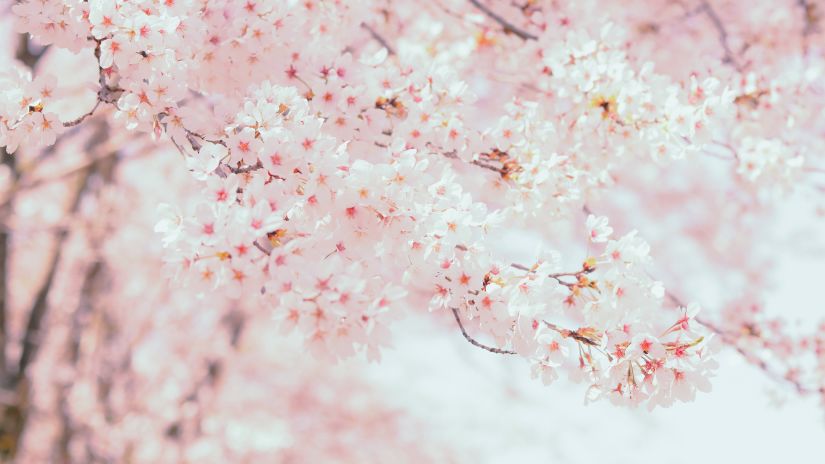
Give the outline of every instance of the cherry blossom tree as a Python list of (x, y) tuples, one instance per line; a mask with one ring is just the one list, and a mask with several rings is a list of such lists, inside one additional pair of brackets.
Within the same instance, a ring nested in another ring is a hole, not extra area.
[[(652, 409), (692, 400), (711, 389), (718, 350), (731, 350), (798, 394), (825, 397), (825, 323), (798, 331), (766, 308), (776, 254), (789, 246), (780, 235), (778, 217), (795, 202), (808, 206), (813, 222), (823, 216), (825, 125), (825, 6), (810, 1), (678, 1), (290, 0), (25, 0), (9, 3), (15, 48), (0, 76), (0, 146), (4, 147), (0, 239), (0, 371), (4, 392), (2, 451), (27, 462), (248, 462), (386, 461), (402, 448), (408, 461), (449, 459), (449, 448), (364, 391), (370, 387), (356, 375), (337, 377), (323, 367), (358, 355), (375, 362), (392, 343), (392, 325), (410, 314), (427, 314), (473, 346), (526, 365), (524, 372), (549, 385), (562, 376), (580, 385), (585, 400)], [(300, 351), (285, 341), (300, 338)], [(348, 434), (332, 433), (346, 422)]]

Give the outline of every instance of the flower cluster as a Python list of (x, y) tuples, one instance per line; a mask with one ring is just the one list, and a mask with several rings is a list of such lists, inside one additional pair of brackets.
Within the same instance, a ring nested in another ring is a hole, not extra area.
[(742, 140), (738, 154), (739, 165), (736, 171), (750, 182), (764, 181), (768, 179), (769, 184), (779, 187), (786, 187), (799, 177), (804, 159), (801, 155), (797, 155), (788, 152), (793, 149), (777, 139), (759, 139), (751, 137), (747, 137)]
[(58, 96), (55, 76), (47, 75), (42, 75), (33, 80), (30, 74), (17, 71), (10, 71), (0, 75), (0, 85), (3, 89), (0, 93), (0, 146), (5, 146), (7, 152), (13, 153), (22, 142), (26, 141), (29, 146), (38, 147), (50, 145), (54, 143), (58, 134), (63, 128), (63, 124), (51, 109), (51, 105)]
[(645, 402), (651, 407), (692, 399), (696, 390), (706, 391), (716, 363), (709, 357), (708, 338), (694, 320), (699, 308), (694, 305), (674, 311), (664, 308), (664, 287), (647, 275), (645, 265), (649, 259), (647, 244), (633, 232), (617, 239), (608, 239), (610, 229), (605, 218), (590, 216), (587, 223), (598, 225), (599, 232), (590, 234), (594, 242), (605, 242), (602, 253), (586, 259), (577, 272), (561, 272), (558, 257), (553, 255), (528, 267), (518, 264), (491, 266), (484, 276), (480, 288), (472, 286), (479, 281), (465, 271), (445, 276), (448, 301), (439, 293), (434, 297), (440, 305), (459, 307), (462, 316), (498, 342), (530, 360), (534, 375), (547, 384), (557, 378), (560, 370), (568, 373), (572, 381), (590, 383), (592, 397), (609, 397), (612, 401), (635, 405)]

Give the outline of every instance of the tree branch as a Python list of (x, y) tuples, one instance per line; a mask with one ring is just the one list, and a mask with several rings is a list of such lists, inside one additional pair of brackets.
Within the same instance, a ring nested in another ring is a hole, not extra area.
[[(49, 264), (47, 275), (37, 293), (28, 318), (22, 342), (23, 347), (18, 364), (15, 385), (25, 378), (26, 371), (33, 360), (41, 337), (40, 329), (48, 307), (48, 297), (53, 284), (56, 272), (61, 260), (63, 243), (69, 235), (69, 228), (60, 230), (56, 241), (57, 247)], [(77, 211), (84, 193), (87, 189), (92, 172), (97, 168), (97, 163), (91, 163), (80, 170), (77, 188), (74, 192), (67, 214), (71, 215)], [(103, 123), (99, 128), (90, 138), (85, 147), (85, 152), (93, 152), (95, 148), (107, 140), (108, 130), (108, 125)]]
[(36, 52), (32, 52), (30, 48), (31, 44), (28, 38), (28, 34), (18, 34), (18, 42), (17, 49), (15, 53), (15, 58), (23, 63), (27, 67), (32, 70), (33, 70), (39, 60), (49, 47), (47, 45)]
[(464, 327), (462, 322), (457, 308), (453, 307), (451, 309), (460, 329), (462, 334), (467, 341), (473, 345), (480, 348), (493, 353), (500, 354), (516, 354), (514, 351), (506, 350), (488, 346), (481, 343), (477, 341), (468, 334)]
[[(6, 355), (7, 335), (6, 320), (8, 309), (8, 300), (9, 274), (8, 269), (11, 238), (11, 231), (4, 228), (0, 233), (0, 378), (5, 382), (7, 370)], [(0, 156), (2, 156), (2, 163), (10, 168), (16, 183), (19, 174), (16, 168), (16, 158), (7, 154), (4, 147), (0, 151)], [(7, 205), (4, 204), (0, 206), (0, 218), (4, 219), (8, 212)]]
[(717, 13), (707, 0), (702, 0), (701, 3), (700, 9), (703, 10), (711, 21), (718, 34), (719, 41), (724, 51), (723, 62), (724, 63), (732, 65), (736, 70), (741, 72), (742, 68), (729, 46), (728, 39), (728, 33), (723, 23)]
[(517, 36), (523, 40), (537, 40), (538, 37), (519, 28), (514, 25), (482, 3), (478, 0), (469, 0), (471, 4), (481, 11), (487, 16), (500, 25), (505, 33), (511, 33)]
[(73, 120), (63, 123), (63, 127), (70, 127), (77, 126), (88, 118), (92, 116), (98, 108), (102, 100), (98, 98), (94, 106), (90, 111), (79, 117)]
[(105, 155), (91, 160), (78, 166), (69, 169), (64, 172), (52, 176), (36, 178), (36, 179), (13, 185), (9, 193), (5, 199), (0, 200), (0, 208), (8, 206), (13, 199), (15, 194), (21, 191), (32, 189), (45, 184), (61, 180), (81, 172), (99, 162), (111, 157), (115, 157), (118, 153), (114, 151)]
[(387, 49), (388, 53), (391, 55), (395, 55), (396, 53), (394, 49), (384, 37), (382, 36), (369, 25), (366, 23), (362, 23), (361, 27), (368, 31), (374, 40), (375, 40), (382, 46)]
[(819, 18), (818, 6), (810, 2), (810, 0), (797, 0), (797, 5), (803, 9), (804, 20), (803, 37), (807, 37), (817, 31), (817, 28), (820, 17)]
[[(11, 239), (11, 231), (4, 228), (0, 233), (0, 379), (5, 384), (8, 380), (6, 349), (8, 333), (6, 323), (8, 308), (8, 287), (10, 275), (8, 269)], [(15, 57), (32, 71), (37, 63), (49, 47), (44, 47), (36, 53), (31, 52), (31, 45), (28, 34), (18, 34), (17, 38), (18, 42)], [(0, 158), (3, 164), (9, 167), (11, 171), (14, 185), (16, 185), (20, 175), (17, 164), (17, 158), (12, 156), (7, 153), (4, 146), (0, 150)], [(8, 200), (0, 205), (0, 219), (5, 223), (5, 217), (8, 213)], [(9, 193), (9, 200), (13, 197), (13, 193)]]
[[(27, 370), (34, 358), (41, 336), (40, 329), (48, 307), (48, 296), (53, 285), (56, 272), (61, 260), (63, 243), (69, 235), (69, 229), (62, 229), (58, 235), (57, 246), (48, 267), (48, 272), (36, 295), (34, 302), (30, 311), (22, 342), (23, 347), (17, 369), (16, 383), (21, 381), (25, 376)], [(72, 200), (70, 212), (76, 211), (81, 199), (91, 173), (91, 167), (87, 167), (82, 172), (79, 184)]]
[[(106, 80), (105, 70), (98, 65), (98, 78), (99, 86), (94, 107), (88, 112), (73, 120), (63, 123), (63, 127), (71, 127), (76, 126), (92, 116), (98, 108), (101, 103), (111, 104), (115, 104), (123, 89), (109, 85)], [(95, 57), (99, 60), (101, 51), (101, 40), (94, 39), (96, 46), (94, 50)]]

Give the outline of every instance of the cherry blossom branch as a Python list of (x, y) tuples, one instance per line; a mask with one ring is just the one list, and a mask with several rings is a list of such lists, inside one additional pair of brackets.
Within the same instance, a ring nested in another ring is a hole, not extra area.
[(184, 126), (183, 129), (187, 135), (187, 138), (192, 146), (193, 149), (198, 150), (200, 149), (200, 143), (193, 139), (199, 139), (203, 141), (224, 146), (226, 146), (226, 142), (221, 139), (210, 139), (199, 133), (192, 131)]
[(232, 173), (237, 174), (243, 174), (255, 171), (264, 168), (260, 160), (255, 164), (235, 168), (227, 164), (226, 166)]
[[(497, 173), (504, 179), (509, 179), (512, 174), (522, 170), (521, 166), (505, 152), (501, 152), (495, 149), (488, 153), (480, 153), (479, 155), (484, 161), (480, 159), (475, 159), (469, 162), (469, 164)], [(441, 152), (441, 155), (447, 158), (462, 161), (458, 156), (456, 150), (446, 152)], [(493, 164), (489, 164), (483, 161), (497, 162), (501, 164), (501, 168)]]
[[(93, 115), (101, 103), (114, 104), (117, 100), (118, 94), (123, 92), (123, 89), (110, 86), (106, 81), (105, 69), (98, 65), (98, 79), (99, 87), (97, 92), (96, 101), (93, 108), (89, 111), (76, 119), (63, 123), (63, 127), (72, 127), (80, 124)], [(97, 39), (92, 39), (96, 44), (94, 54), (99, 62), (101, 51), (101, 40)]]
[(451, 309), (462, 334), (467, 341), (473, 345), (477, 347), (493, 353), (500, 354), (506, 354), (513, 355), (517, 353), (509, 350), (505, 350), (485, 345), (477, 341), (468, 334), (461, 320), (459, 313), (459, 309), (453, 306)]
[[(771, 378), (788, 382), (793, 385), (800, 394), (809, 394), (817, 392), (825, 394), (825, 387), (822, 387), (818, 390), (814, 390), (805, 386), (797, 379), (782, 375), (774, 371), (764, 360), (749, 353), (738, 343), (739, 337), (720, 327), (714, 323), (698, 315), (692, 319), (720, 337), (725, 344), (733, 347), (745, 360), (759, 368), (763, 371)], [(683, 300), (671, 292), (667, 291), (664, 295), (673, 302), (677, 306), (685, 308), (687, 305)], [(582, 207), (585, 214), (593, 214), (591, 209), (586, 204)], [(516, 265), (512, 266), (521, 269), (526, 269), (524, 266)], [(558, 329), (548, 325), (548, 327), (553, 328), (558, 331)]]
[(500, 25), (505, 33), (511, 33), (517, 36), (523, 40), (537, 40), (538, 37), (519, 28), (514, 25), (482, 3), (478, 0), (468, 0), (471, 4), (481, 11), (487, 16)]
[[(574, 330), (567, 329), (546, 321), (542, 321), (545, 326), (558, 333), (565, 338), (571, 338), (580, 343), (590, 346), (598, 346), (598, 340), (594, 339), (592, 334), (588, 334), (585, 329)], [(610, 358), (609, 353), (608, 356)]]
[(472, 160), (471, 164), (500, 174), (500, 169), (494, 166), (486, 164), (478, 160)]
[(765, 360), (752, 353), (747, 352), (738, 342), (739, 338), (709, 321), (697, 317), (695, 320), (704, 326), (720, 336), (725, 343), (733, 347), (746, 361), (760, 369), (769, 377), (780, 382), (784, 381), (790, 383), (800, 395), (806, 395), (816, 393), (825, 393), (825, 387), (821, 387), (817, 390), (812, 389), (802, 384), (799, 380), (786, 375), (782, 375), (770, 367)]
[[(591, 282), (583, 281), (583, 277), (587, 274), (591, 273), (596, 269), (586, 261), (583, 265), (581, 270), (574, 272), (567, 272), (547, 274), (547, 277), (554, 279), (560, 284), (565, 286), (572, 290), (578, 286), (585, 287)], [(529, 268), (523, 265), (516, 263), (509, 265), (513, 268), (531, 273), (535, 273), (535, 269)], [(576, 283), (567, 282), (561, 279), (563, 277), (571, 277), (576, 279)]]
[[(732, 347), (749, 363), (760, 369), (771, 378), (778, 381), (788, 382), (796, 389), (798, 393), (804, 395), (816, 393), (825, 393), (825, 386), (815, 390), (805, 386), (797, 379), (782, 375), (778, 373), (769, 366), (766, 361), (747, 351), (738, 343), (739, 337), (724, 329), (713, 322), (699, 316), (695, 316), (694, 320), (712, 332), (720, 336), (723, 342)], [(685, 303), (671, 292), (667, 292), (666, 296), (678, 306), (685, 307)]]

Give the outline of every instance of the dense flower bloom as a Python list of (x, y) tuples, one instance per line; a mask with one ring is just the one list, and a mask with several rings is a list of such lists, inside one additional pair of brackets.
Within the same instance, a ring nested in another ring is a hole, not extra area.
[[(722, 325), (674, 295), (680, 281), (666, 272), (697, 247), (712, 265), (745, 260), (749, 242), (735, 237), (772, 208), (772, 202), (805, 187), (818, 189), (825, 115), (809, 101), (822, 98), (825, 67), (817, 16), (808, 11), (766, 24), (736, 8), (718, 11), (705, 1), (691, 8), (660, 1), (665, 16), (636, 18), (643, 9), (590, 1), (550, 4), (447, 0), (427, 6), (414, 2), (353, 1), (111, 0), (24, 0), (14, 5), (18, 29), (43, 44), (82, 53), (95, 77), (93, 106), (67, 119), (61, 77), (13, 66), (0, 74), (0, 144), (9, 153), (53, 146), (96, 118), (129, 137), (175, 147), (195, 188), (156, 207), (156, 238), (175, 288), (200, 301), (225, 297), (229, 320), (246, 311), (301, 339), (307, 353), (328, 362), (362, 354), (375, 361), (392, 342), (392, 323), (405, 314), (428, 311), (445, 315), (474, 346), (523, 359), (534, 377), (549, 385), (563, 375), (583, 384), (587, 400), (603, 399), (627, 406), (666, 407), (710, 390), (718, 344), (793, 352), (798, 346), (737, 336), (756, 316)], [(206, 428), (204, 433), (224, 436), (231, 455), (254, 459), (278, 448), (251, 420)], [(690, 209), (691, 225), (662, 219), (660, 235), (624, 216), (663, 204)], [(714, 32), (690, 50), (682, 50), (699, 16), (712, 23)], [(147, 371), (158, 348), (147, 342), (134, 356), (135, 369)], [(210, 456), (209, 442), (187, 449), (188, 460)], [(540, 244), (532, 254), (513, 252), (529, 236)], [(815, 367), (805, 379), (817, 392), (825, 382)], [(784, 378), (801, 386), (796, 367), (782, 366)], [(674, 230), (696, 239), (682, 248), (674, 244)], [(759, 258), (750, 257), (740, 279), (747, 281)], [(696, 179), (726, 189), (693, 191)], [(718, 279), (724, 295), (739, 284)], [(729, 31), (721, 17), (738, 25)]]

